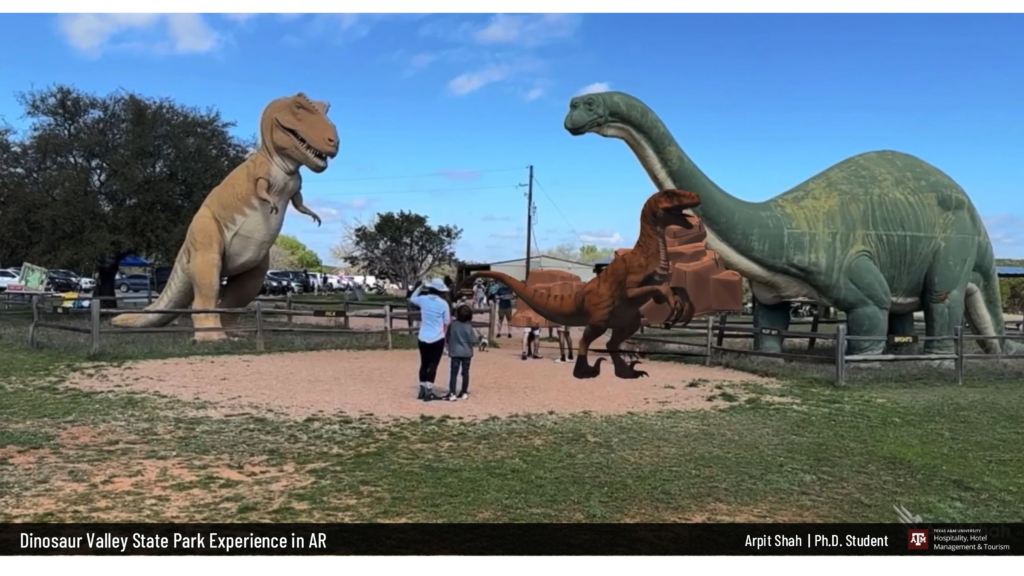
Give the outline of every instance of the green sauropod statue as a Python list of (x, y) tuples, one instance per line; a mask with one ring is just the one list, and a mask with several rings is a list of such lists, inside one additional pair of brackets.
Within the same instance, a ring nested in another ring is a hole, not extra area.
[[(573, 97), (564, 127), (572, 136), (593, 133), (626, 141), (658, 189), (686, 189), (698, 194), (702, 203), (691, 210), (706, 226), (708, 248), (718, 252), (728, 267), (750, 279), (755, 300), (755, 327), (788, 329), (790, 300), (805, 297), (845, 312), (850, 336), (913, 335), (913, 312), (924, 311), (927, 336), (951, 336), (966, 314), (975, 333), (993, 337), (979, 341), (987, 353), (1017, 354), (1023, 347), (1006, 339), (992, 245), (978, 212), (961, 187), (942, 171), (915, 157), (895, 151), (867, 152), (839, 162), (786, 192), (763, 202), (746, 202), (727, 193), (706, 176), (684, 152), (658, 116), (639, 99), (621, 92), (604, 92)], [(885, 340), (848, 340), (849, 355), (882, 354)], [(757, 335), (755, 348), (777, 352), (783, 349), (780, 335)], [(953, 340), (926, 340), (924, 353), (943, 354), (953, 352)]]

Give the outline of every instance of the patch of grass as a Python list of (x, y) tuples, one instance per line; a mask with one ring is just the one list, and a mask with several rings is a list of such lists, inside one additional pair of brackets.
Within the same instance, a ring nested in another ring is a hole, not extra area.
[(59, 383), (72, 370), (92, 370), (75, 352), (29, 351), (13, 345), (0, 350), (0, 446), (46, 453), (29, 464), (19, 463), (33, 454), (0, 455), (0, 506), (5, 520), (26, 521), (359, 521), (532, 522), (577, 521), (795, 520), (829, 522), (896, 522), (892, 504), (900, 503), (929, 522), (1024, 522), (1024, 431), (1019, 422), (1024, 409), (1024, 366), (1006, 363), (971, 363), (963, 386), (957, 386), (935, 369), (905, 365), (853, 370), (850, 387), (835, 388), (815, 366), (750, 362), (746, 369), (782, 377), (782, 384), (738, 384), (720, 388), (696, 378), (685, 386), (702, 388), (729, 405), (721, 409), (614, 415), (541, 415), (472, 421), (429, 417), (384, 423), (369, 417), (317, 416), (295, 421), (255, 412), (207, 418), (195, 404), (147, 394), (75, 390)]
[[(239, 334), (238, 339), (220, 342), (193, 343), (191, 332), (179, 333), (131, 334), (102, 333), (100, 353), (91, 359), (97, 361), (110, 362), (190, 356), (256, 354), (256, 342), (254, 333)], [(28, 349), (28, 331), (32, 316), (14, 319), (8, 318), (0, 325), (0, 341), (7, 345), (0, 355), (0, 378), (10, 367), (7, 363), (27, 361), (41, 371), (52, 371), (56, 364), (84, 361), (88, 352), (90, 340), (88, 335), (48, 328), (39, 329), (37, 336), (38, 350)], [(268, 331), (264, 337), (267, 352), (288, 352), (318, 350), (348, 350), (381, 349), (387, 345), (385, 332), (347, 333), (313, 333)], [(79, 313), (67, 315), (46, 314), (45, 321), (81, 328), (88, 327), (88, 316)], [(407, 333), (393, 333), (392, 346), (397, 349), (416, 348), (415, 336)], [(238, 326), (243, 329), (255, 327), (252, 318), (241, 320)], [(267, 326), (285, 326), (285, 323), (267, 322)], [(181, 325), (190, 325), (186, 318)], [(105, 323), (104, 330), (111, 327)], [(6, 352), (14, 354), (9, 358)]]
[(738, 402), (739, 398), (735, 395), (728, 391), (723, 391), (718, 394), (718, 398), (726, 402), (733, 403)]
[(0, 448), (7, 446), (12, 446), (23, 449), (35, 449), (43, 447), (52, 439), (52, 435), (40, 430), (0, 430)]

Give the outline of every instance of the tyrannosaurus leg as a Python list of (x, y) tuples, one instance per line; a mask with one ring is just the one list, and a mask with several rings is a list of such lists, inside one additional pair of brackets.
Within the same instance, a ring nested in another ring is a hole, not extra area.
[[(263, 285), (266, 273), (269, 268), (269, 254), (253, 268), (228, 279), (227, 284), (221, 291), (220, 308), (242, 308), (248, 305), (259, 293)], [(239, 316), (234, 314), (223, 314), (221, 318), (221, 324), (227, 329), (235, 328), (238, 324)]]
[[(223, 242), (217, 223), (207, 214), (199, 213), (193, 222), (193, 226), (186, 241), (190, 243), (191, 255), (189, 262), (189, 270), (193, 285), (194, 298), (192, 308), (197, 309), (211, 309), (216, 307), (220, 290)], [(219, 314), (213, 313), (193, 314), (193, 325), (197, 328), (221, 328)], [(201, 332), (197, 331), (194, 335), (195, 341), (214, 341), (227, 339), (223, 331), (211, 331)]]
[(584, 379), (597, 377), (600, 373), (599, 365), (603, 358), (599, 358), (592, 367), (589, 364), (587, 356), (590, 344), (599, 337), (606, 331), (606, 327), (591, 324), (587, 325), (579, 342), (578, 354), (574, 368), (573, 375), (575, 378)]
[(620, 378), (627, 379), (634, 379), (648, 376), (647, 371), (635, 370), (634, 367), (638, 362), (634, 361), (628, 363), (622, 358), (622, 354), (619, 351), (620, 347), (625, 340), (637, 332), (641, 324), (641, 318), (639, 314), (636, 314), (635, 318), (630, 318), (629, 324), (619, 327), (612, 328), (612, 333), (607, 345), (608, 350), (615, 368), (615, 375)]

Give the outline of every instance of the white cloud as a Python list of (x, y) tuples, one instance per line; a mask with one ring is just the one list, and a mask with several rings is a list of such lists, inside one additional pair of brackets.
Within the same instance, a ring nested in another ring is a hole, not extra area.
[(513, 239), (522, 237), (523, 233), (519, 231), (507, 231), (503, 232), (499, 232), (491, 233), (490, 237), (494, 238), (505, 239)]
[(200, 53), (212, 50), (217, 46), (218, 36), (215, 31), (206, 24), (202, 16), (197, 14), (172, 14), (167, 16), (169, 33), (175, 46), (175, 51), (179, 53)]
[(369, 206), (370, 202), (368, 199), (363, 198), (360, 198), (342, 203), (343, 207), (353, 210), (362, 210)]
[(988, 216), (983, 216), (982, 219), (997, 257), (1020, 257), (1024, 252), (1024, 218), (1011, 212)]
[(480, 44), (492, 44), (509, 43), (532, 47), (553, 41), (572, 37), (580, 26), (583, 17), (577, 14), (506, 15), (498, 14), (492, 17), (488, 25), (476, 31), (473, 35), (473, 40)]
[(410, 61), (410, 65), (412, 68), (421, 69), (427, 67), (437, 59), (437, 55), (426, 53), (414, 55)]
[(587, 231), (579, 234), (579, 239), (586, 243), (594, 244), (600, 246), (617, 247), (623, 242), (623, 238), (620, 233), (608, 231)]
[(132, 48), (154, 52), (184, 54), (210, 52), (220, 45), (220, 37), (206, 22), (201, 14), (65, 14), (58, 16), (57, 27), (70, 46), (80, 52), (93, 56), (98, 56), (107, 49)]
[(474, 72), (467, 72), (451, 80), (448, 84), (448, 88), (451, 93), (457, 96), (463, 96), (479, 89), (491, 83), (503, 80), (509, 76), (511, 72), (509, 66), (499, 65), (490, 65), (485, 68)]
[(532, 101), (537, 99), (541, 97), (544, 93), (544, 88), (539, 87), (535, 87), (527, 93), (524, 97), (526, 101)]
[(261, 14), (255, 13), (226, 13), (222, 15), (227, 19), (239, 22), (244, 22), (256, 17)]
[(609, 82), (595, 82), (584, 87), (577, 92), (575, 96), (579, 96), (589, 94), (605, 92), (609, 91), (611, 86)]

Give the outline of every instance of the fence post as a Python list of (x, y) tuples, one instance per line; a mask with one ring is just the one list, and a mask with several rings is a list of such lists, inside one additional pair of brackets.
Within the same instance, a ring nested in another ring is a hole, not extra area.
[(38, 295), (32, 295), (31, 300), (31, 305), (33, 321), (29, 329), (29, 347), (32, 349), (36, 348), (36, 337), (37, 323), (39, 322)]
[(262, 353), (265, 351), (264, 330), (263, 318), (261, 302), (257, 301), (255, 304), (256, 324), (256, 349), (257, 353)]
[(955, 347), (957, 357), (955, 363), (955, 367), (957, 382), (958, 385), (962, 385), (963, 381), (964, 359), (964, 346), (963, 329), (960, 325), (954, 328), (954, 334), (956, 337)]
[(90, 357), (98, 354), (100, 347), (100, 331), (101, 307), (94, 301), (90, 301), (91, 329), (91, 338)]
[(386, 304), (384, 308), (385, 316), (385, 329), (387, 341), (387, 349), (392, 351), (393, 345), (392, 331), (391, 320), (392, 319), (391, 312), (391, 304)]
[(488, 345), (492, 345), (495, 343), (496, 315), (497, 317), (496, 308), (496, 302), (492, 300), (489, 304), (488, 336)]
[(842, 324), (837, 325), (835, 353), (836, 355), (836, 385), (841, 386), (845, 384), (845, 359), (846, 337), (846, 326)]
[[(290, 313), (293, 309), (292, 296), (291, 291), (286, 294), (286, 308)], [(292, 315), (289, 313), (287, 316), (287, 323), (292, 325)]]
[[(821, 315), (821, 305), (816, 303), (814, 313), (812, 319), (811, 329), (811, 333), (817, 333), (819, 328), (819, 322)], [(809, 351), (814, 349), (816, 342), (816, 338), (810, 337), (808, 345), (808, 349)]]
[(727, 322), (728, 316), (725, 314), (721, 314), (719, 317), (719, 326), (717, 340), (717, 346), (722, 347), (724, 344), (725, 329)]
[(714, 319), (713, 315), (708, 315), (706, 319), (706, 351), (704, 359), (704, 366), (710, 366), (711, 364), (713, 336), (714, 330)]
[(347, 297), (347, 295), (343, 293), (342, 295), (344, 316), (343, 321), (343, 326), (346, 330), (350, 328), (350, 324), (349, 315), (350, 309)]

